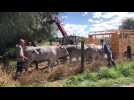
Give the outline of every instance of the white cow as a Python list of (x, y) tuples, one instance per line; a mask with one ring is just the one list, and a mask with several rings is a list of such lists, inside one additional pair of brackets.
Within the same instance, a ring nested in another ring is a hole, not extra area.
[(25, 52), (27, 53), (28, 57), (29, 58), (27, 62), (27, 66), (28, 66), (33, 62), (39, 62), (48, 61), (49, 72), (50, 70), (51, 72), (52, 67), (53, 69), (54, 64), (59, 58), (68, 56), (69, 54), (67, 50), (63, 47), (59, 46), (47, 47), (30, 47), (32, 46), (28, 47), (30, 46), (26, 47)]

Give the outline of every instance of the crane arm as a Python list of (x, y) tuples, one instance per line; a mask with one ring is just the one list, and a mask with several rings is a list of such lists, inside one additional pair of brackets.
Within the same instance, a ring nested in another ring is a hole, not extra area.
[(63, 37), (69, 36), (68, 35), (67, 33), (61, 24), (58, 18), (59, 17), (54, 17), (56, 18), (52, 21), (55, 22), (57, 26), (62, 34)]
[(66, 32), (63, 27), (63, 25), (62, 27), (60, 23), (56, 23), (56, 24), (58, 27), (63, 36), (64, 37), (68, 36)]

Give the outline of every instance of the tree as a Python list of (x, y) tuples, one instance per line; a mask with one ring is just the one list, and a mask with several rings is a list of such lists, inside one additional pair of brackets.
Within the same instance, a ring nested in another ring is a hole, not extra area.
[(23, 36), (27, 40), (31, 41), (36, 40), (47, 40), (51, 37), (53, 37), (57, 30), (56, 29), (53, 25), (46, 23), (46, 21), (51, 19), (51, 16), (55, 15), (59, 15), (58, 14), (57, 12), (0, 12), (0, 47), (1, 45), (0, 52), (0, 56), (4, 51), (5, 53), (6, 49), (14, 47), (18, 39)]
[(129, 18), (123, 21), (121, 26), (118, 28), (123, 29), (134, 29), (134, 19), (133, 18)]

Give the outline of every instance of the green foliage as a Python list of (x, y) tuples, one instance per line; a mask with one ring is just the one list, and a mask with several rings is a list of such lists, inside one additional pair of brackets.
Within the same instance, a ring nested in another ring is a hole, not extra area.
[(16, 58), (17, 54), (16, 56), (16, 49), (14, 48), (10, 48), (7, 50), (8, 56), (8, 57), (14, 59), (12, 58)]
[(97, 73), (89, 73), (86, 78), (86, 79), (90, 79), (92, 81), (97, 81), (99, 78)]
[(47, 23), (48, 20), (51, 20), (51, 15), (56, 15), (59, 13), (53, 12), (1, 12), (0, 15), (0, 47), (1, 45), (0, 53), (1, 55), (4, 51), (5, 53), (6, 48), (10, 48), (15, 47), (16, 42), (17, 42), (20, 37), (24, 37), (25, 39), (29, 41), (38, 40), (47, 40), (51, 37), (55, 36), (55, 32), (57, 31), (57, 28), (52, 24)]
[[(128, 62), (126, 63), (117, 65), (117, 67), (115, 68), (109, 68), (105, 67), (101, 68), (98, 72), (86, 71), (80, 74), (73, 76), (71, 76), (66, 79), (61, 81), (49, 82), (38, 82), (38, 79), (39, 79), (43, 80), (45, 75), (41, 73), (34, 74), (35, 76), (32, 75), (33, 79), (34, 82), (27, 84), (22, 84), (18, 83), (10, 82), (12, 80), (7, 78), (10, 76), (4, 75), (6, 76), (2, 78), (5, 80), (4, 84), (2, 83), (0, 83), (0, 86), (6, 86), (28, 87), (58, 87), (56, 86), (63, 87), (121, 87), (127, 85), (131, 83), (134, 83), (134, 62)], [(6, 82), (6, 80), (9, 80), (9, 82)], [(0, 75), (3, 76), (3, 75), (4, 74)], [(11, 62), (14, 63), (16, 62)], [(36, 80), (37, 82), (35, 82)], [(29, 81), (29, 78), (28, 79)], [(12, 83), (14, 84), (11, 84)]]
[(84, 87), (86, 86), (93, 87), (104, 86), (102, 87), (113, 86), (121, 86), (123, 84), (128, 84), (132, 82), (134, 82), (134, 62), (130, 62), (128, 63), (120, 64), (115, 67), (117, 68), (111, 68), (103, 67), (97, 72), (87, 72), (87, 71), (83, 73), (76, 76), (71, 77), (65, 81), (66, 82), (62, 85), (65, 86), (74, 86), (72, 87), (80, 86)]
[(121, 26), (120, 25), (120, 29), (134, 29), (134, 19), (133, 18), (129, 18), (125, 20), (124, 20)]
[(105, 78), (117, 78), (121, 76), (121, 75), (120, 71), (119, 71), (114, 68), (109, 69), (106, 67), (105, 67), (98, 72), (98, 76), (100, 79)]

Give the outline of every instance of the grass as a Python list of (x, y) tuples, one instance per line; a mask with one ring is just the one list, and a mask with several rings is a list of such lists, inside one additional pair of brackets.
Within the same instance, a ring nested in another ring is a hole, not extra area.
[(2, 71), (1, 69), (0, 72), (0, 87), (16, 87), (20, 86), (19, 82), (15, 81), (12, 79), (12, 75), (11, 74), (7, 74), (7, 73)]
[(123, 64), (118, 64), (116, 68), (113, 68), (101, 67), (99, 71), (98, 72), (94, 72), (87, 70), (84, 72), (80, 74), (72, 76), (66, 77), (66, 79), (64, 80), (56, 81), (52, 82), (40, 83), (41, 84), (36, 83), (28, 85), (26, 86), (35, 87), (121, 87), (126, 86), (132, 83), (134, 83), (134, 62), (126, 62)]
[[(78, 69), (73, 68), (74, 66), (73, 64), (72, 67), (68, 65), (64, 66), (64, 68), (63, 69), (63, 65), (62, 65), (54, 70), (54, 73), (48, 74), (44, 71), (34, 71), (31, 73), (27, 73), (22, 77), (21, 81), (14, 81), (11, 74), (6, 74), (4, 71), (3, 73), (0, 69), (0, 86), (3, 87), (118, 87), (134, 83), (134, 62), (132, 61), (129, 61), (118, 64), (115, 68), (101, 67), (100, 68), (100, 69), (96, 71), (91, 71), (93, 70), (86, 69), (83, 73), (75, 75), (75, 70), (77, 71)], [(51, 76), (53, 76), (50, 78), (57, 78), (63, 75), (64, 75), (64, 79), (62, 80), (52, 81), (50, 82), (46, 81), (47, 78)], [(17, 63), (13, 61), (11, 63), (14, 65)], [(68, 75), (70, 76), (65, 76)]]
[(84, 87), (82, 86), (87, 87), (109, 87), (120, 86), (129, 84), (134, 82), (134, 62), (127, 62), (127, 63), (125, 62), (124, 64), (120, 64), (115, 68), (109, 68), (105, 67), (99, 68), (101, 69), (97, 72), (89, 72), (85, 71), (84, 73), (74, 76), (73, 76), (66, 80), (64, 84), (63, 85), (63, 86), (68, 87)]

